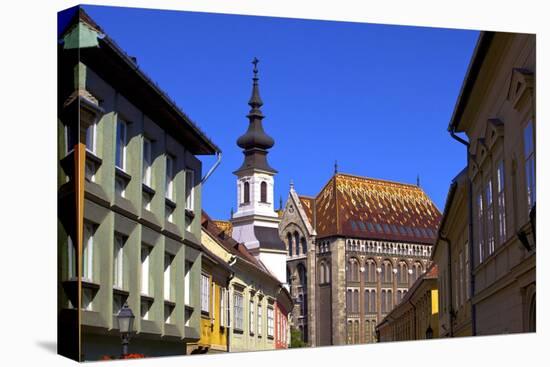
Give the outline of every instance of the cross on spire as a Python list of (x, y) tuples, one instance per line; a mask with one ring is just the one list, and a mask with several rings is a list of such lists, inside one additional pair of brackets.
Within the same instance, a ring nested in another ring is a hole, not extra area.
[(259, 58), (258, 60), (255, 56), (252, 62), (252, 63), (254, 66), (253, 73), (254, 71), (254, 77), (257, 78), (258, 68), (257, 70), (257, 65), (259, 62)]
[(338, 172), (338, 164), (337, 160), (335, 160), (334, 167), (334, 174), (337, 174)]

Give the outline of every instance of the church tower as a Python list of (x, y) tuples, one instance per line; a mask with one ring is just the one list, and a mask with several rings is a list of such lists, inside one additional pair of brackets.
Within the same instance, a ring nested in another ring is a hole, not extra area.
[(233, 226), (232, 236), (235, 240), (244, 244), (252, 254), (258, 258), (281, 283), (286, 283), (286, 246), (280, 239), (278, 233), (279, 216), (274, 207), (274, 177), (277, 171), (270, 166), (267, 161), (268, 150), (274, 145), (274, 141), (263, 129), (262, 121), (264, 116), (260, 109), (263, 104), (260, 96), (258, 80), (258, 59), (254, 58), (252, 94), (248, 103), (251, 108), (247, 117), (249, 121), (248, 129), (237, 141), (237, 145), (243, 149), (244, 159), (243, 163), (234, 173), (237, 177), (237, 210), (231, 219)]

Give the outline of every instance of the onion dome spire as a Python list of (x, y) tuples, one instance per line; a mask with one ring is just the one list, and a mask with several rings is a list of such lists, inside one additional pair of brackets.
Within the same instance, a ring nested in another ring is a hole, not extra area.
[(266, 160), (267, 150), (274, 145), (274, 141), (263, 129), (262, 121), (265, 117), (260, 108), (263, 104), (260, 94), (259, 88), (258, 67), (259, 60), (255, 57), (252, 62), (253, 66), (253, 76), (252, 93), (248, 103), (251, 108), (247, 116), (249, 120), (249, 125), (247, 131), (237, 139), (237, 145), (244, 150), (245, 160), (240, 168), (236, 172), (246, 169), (255, 168), (271, 172), (276, 173), (274, 169), (270, 167)]

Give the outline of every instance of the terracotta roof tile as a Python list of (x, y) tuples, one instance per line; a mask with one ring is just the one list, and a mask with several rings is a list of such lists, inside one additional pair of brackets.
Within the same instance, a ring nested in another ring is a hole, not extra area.
[(334, 235), (353, 237), (406, 241), (410, 242), (434, 244), (441, 214), (437, 208), (421, 188), (414, 185), (350, 175), (346, 174), (335, 174), (317, 196), (314, 202), (316, 217), (316, 229), (319, 238)]
[(257, 260), (255, 256), (253, 256), (243, 244), (236, 241), (221, 228), (216, 224), (222, 221), (212, 220), (204, 210), (201, 217), (201, 224), (203, 229), (213, 237), (225, 248), (231, 253), (251, 263), (263, 272), (268, 274), (269, 276), (274, 277), (261, 262)]
[(313, 213), (315, 202), (315, 198), (307, 196), (298, 196), (299, 198), (305, 213), (309, 222), (312, 226), (314, 225), (313, 218)]

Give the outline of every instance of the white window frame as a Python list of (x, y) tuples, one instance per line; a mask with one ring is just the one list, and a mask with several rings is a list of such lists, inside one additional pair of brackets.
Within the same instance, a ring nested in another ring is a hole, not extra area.
[(492, 183), (492, 179), (488, 178), (484, 189), (485, 205), (485, 219), (487, 238), (487, 243), (488, 257), (493, 253), (495, 249), (494, 216), (493, 190)]
[(149, 265), (151, 252), (151, 248), (143, 243), (141, 246), (141, 254), (140, 252), (141, 260), (141, 294), (148, 295), (150, 294), (149, 277)]
[(185, 266), (184, 287), (184, 304), (190, 306), (191, 304), (191, 290), (190, 285), (191, 275), (191, 271), (193, 264), (193, 263), (189, 261), (185, 261)]
[(498, 217), (499, 241), (501, 245), (505, 242), (507, 234), (506, 221), (506, 211), (505, 188), (505, 175), (504, 160), (499, 160), (497, 164), (496, 176), (497, 188), (497, 199)]
[(124, 246), (125, 240), (123, 236), (115, 233), (114, 240), (113, 265), (113, 286), (123, 290), (124, 284)]
[(267, 309), (267, 335), (270, 337), (274, 337), (274, 310), (273, 306), (269, 305)]
[[(125, 171), (126, 167), (126, 161), (127, 139), (127, 122), (118, 117), (117, 121), (116, 128), (115, 140), (116, 138), (115, 145), (115, 166), (124, 171)], [(116, 161), (116, 156), (120, 149), (120, 153), (121, 163), (119, 166)], [(123, 136), (119, 136), (119, 132), (121, 132)]]
[(152, 187), (152, 141), (148, 138), (144, 136), (143, 138), (142, 151), (142, 183), (149, 187)]
[(220, 317), (220, 326), (222, 327), (226, 327), (226, 306), (227, 290), (224, 288), (220, 288), (220, 297), (219, 301)]
[(93, 282), (93, 252), (94, 248), (93, 244), (94, 232), (95, 232), (94, 225), (90, 223), (84, 223), (84, 237), (82, 253), (82, 278)]
[(210, 313), (210, 307), (209, 309), (210, 301), (210, 280), (209, 276), (203, 273), (201, 275), (201, 312), (208, 313)]
[(172, 154), (167, 154), (166, 157), (166, 178), (165, 193), (165, 197), (173, 201), (174, 201), (175, 197), (174, 192), (174, 183), (173, 185), (174, 178), (175, 158)]
[(173, 255), (169, 254), (170, 253), (165, 253), (164, 256), (164, 299), (170, 301), (172, 296), (171, 287), (171, 269), (173, 261)]
[(252, 298), (249, 302), (249, 332), (250, 334), (254, 334), (255, 313), (254, 308), (255, 308), (255, 304), (253, 299)]
[[(94, 154), (95, 156), (97, 149), (97, 123), (93, 123), (95, 124), (90, 125), (87, 130), (86, 133), (86, 150)], [(90, 136), (91, 142), (88, 139)]]
[(194, 211), (195, 191), (195, 187), (194, 183), (195, 179), (195, 174), (194, 170), (189, 169), (185, 169), (185, 176), (186, 200), (185, 207), (187, 210)]
[(262, 334), (262, 311), (262, 304), (260, 300), (259, 299), (257, 306), (257, 332), (258, 336), (261, 336)]
[(243, 318), (244, 314), (243, 303), (244, 299), (243, 294), (238, 292), (234, 292), (233, 296), (234, 302), (233, 309), (234, 307), (234, 329), (238, 330), (243, 331)]
[(479, 260), (478, 263), (481, 264), (484, 260), (484, 250), (485, 246), (484, 235), (484, 212), (483, 193), (479, 193), (476, 195), (477, 221), (477, 240), (479, 256)]

